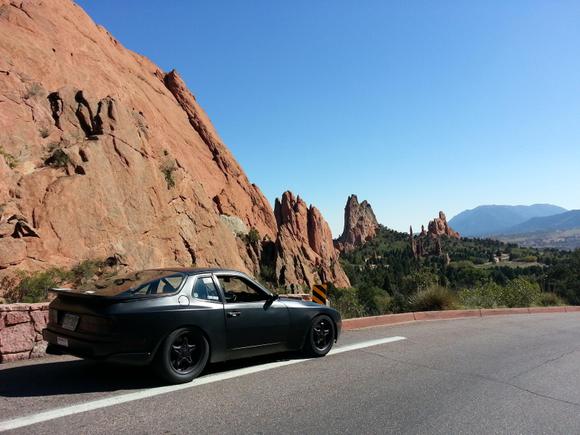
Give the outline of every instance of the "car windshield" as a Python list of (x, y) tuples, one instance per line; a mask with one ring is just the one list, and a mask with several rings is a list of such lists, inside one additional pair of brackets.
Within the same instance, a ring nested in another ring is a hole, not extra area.
[(184, 274), (177, 272), (162, 270), (146, 270), (129, 274), (110, 277), (87, 284), (83, 285), (76, 289), (77, 292), (102, 296), (130, 296), (157, 295), (174, 293), (178, 290), (185, 278)]

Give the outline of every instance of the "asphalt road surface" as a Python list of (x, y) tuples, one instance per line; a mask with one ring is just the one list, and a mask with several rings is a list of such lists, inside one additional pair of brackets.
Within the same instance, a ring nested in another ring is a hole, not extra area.
[(204, 375), (192, 383), (176, 387), (164, 387), (145, 369), (102, 365), (66, 357), (59, 357), (0, 366), (0, 429), (10, 429), (17, 433), (212, 433), (301, 433), (403, 433), (448, 434), (453, 433), (580, 434), (580, 313), (505, 316), (426, 322), (345, 332), (336, 348), (338, 352), (321, 359), (302, 360), (295, 356), (279, 356), (211, 366)]

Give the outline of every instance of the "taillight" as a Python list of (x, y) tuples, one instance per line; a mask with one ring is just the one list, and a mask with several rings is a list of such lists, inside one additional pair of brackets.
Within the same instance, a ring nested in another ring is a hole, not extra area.
[(113, 321), (106, 318), (86, 315), (82, 315), (79, 327), (81, 331), (93, 334), (108, 334), (112, 333), (113, 329)]

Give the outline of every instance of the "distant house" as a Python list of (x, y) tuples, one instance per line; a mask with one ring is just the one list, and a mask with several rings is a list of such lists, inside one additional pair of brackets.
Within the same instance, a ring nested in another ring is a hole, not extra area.
[(506, 262), (510, 260), (510, 254), (506, 253), (499, 253), (499, 255), (493, 255), (493, 263), (495, 263)]

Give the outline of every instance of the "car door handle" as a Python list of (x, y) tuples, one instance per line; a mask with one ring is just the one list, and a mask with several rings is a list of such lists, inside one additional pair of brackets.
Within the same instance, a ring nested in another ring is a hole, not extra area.
[(239, 311), (229, 311), (228, 313), (227, 311), (227, 316), (233, 318), (233, 317), (237, 317), (241, 315), (241, 312)]

